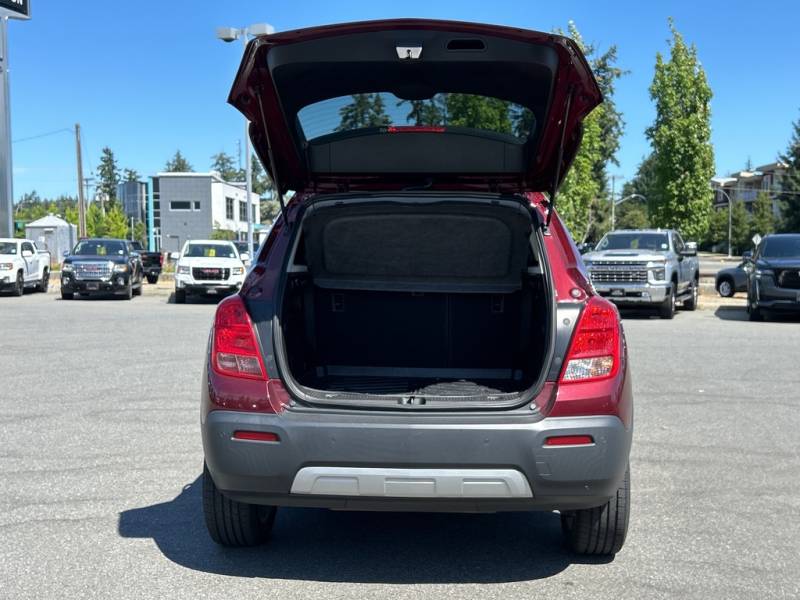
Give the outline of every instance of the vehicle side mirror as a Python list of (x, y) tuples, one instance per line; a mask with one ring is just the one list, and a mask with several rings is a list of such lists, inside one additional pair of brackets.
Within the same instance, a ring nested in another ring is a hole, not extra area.
[(62, 254), (63, 257), (65, 258), (70, 255), (70, 251), (64, 251)]
[(33, 252), (32, 252), (29, 250), (24, 250), (21, 252), (21, 256), (24, 258), (29, 258), (33, 256)]
[(249, 253), (242, 253), (240, 256), (241, 260), (244, 262), (246, 262), (250, 260), (250, 256)]
[(592, 251), (593, 251), (593, 245), (589, 243), (585, 242), (578, 245), (578, 250), (581, 255), (586, 254)]
[(141, 256), (139, 252), (138, 251), (134, 251), (130, 253), (130, 257), (134, 259), (139, 259)]
[(681, 254), (681, 255), (686, 256), (697, 256), (697, 242), (687, 242)]
[(750, 250), (746, 251), (742, 254), (742, 257), (745, 262), (749, 262), (753, 260), (752, 259), (753, 252)]
[(179, 252), (172, 252), (169, 254), (169, 258), (176, 261), (180, 259), (181, 255), (181, 253)]

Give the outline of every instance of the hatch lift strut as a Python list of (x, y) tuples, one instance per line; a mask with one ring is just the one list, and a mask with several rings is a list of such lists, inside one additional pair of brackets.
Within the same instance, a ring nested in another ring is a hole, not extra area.
[(573, 92), (572, 86), (570, 86), (567, 96), (564, 115), (562, 120), (562, 124), (557, 155), (557, 162), (555, 167), (554, 178), (546, 217), (545, 228), (549, 228), (552, 216), (555, 209), (557, 192), (558, 192), (562, 164), (567, 123), (569, 116), (571, 107)]
[(264, 132), (266, 138), (268, 158), (269, 159), (272, 181), (277, 193), (278, 199), (280, 205), (281, 213), (286, 221), (288, 217), (286, 210), (283, 195), (277, 173), (275, 161), (269, 134), (268, 124), (265, 116), (261, 94), (257, 93), (257, 99)]

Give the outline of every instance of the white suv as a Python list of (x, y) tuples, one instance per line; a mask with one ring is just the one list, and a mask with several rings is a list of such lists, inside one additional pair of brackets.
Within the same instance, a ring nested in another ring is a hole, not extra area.
[(245, 268), (244, 261), (249, 258), (246, 254), (241, 255), (231, 241), (209, 240), (192, 240), (185, 243), (176, 265), (175, 284), (175, 303), (185, 303), (187, 294), (200, 295), (222, 295), (238, 291), (242, 286), (245, 276)]

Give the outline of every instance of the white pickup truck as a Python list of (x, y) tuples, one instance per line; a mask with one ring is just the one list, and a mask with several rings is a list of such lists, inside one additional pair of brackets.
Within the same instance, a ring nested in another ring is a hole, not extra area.
[(51, 254), (47, 251), (39, 250), (33, 241), (27, 239), (5, 238), (0, 238), (0, 292), (11, 292), (17, 296), (22, 296), (25, 288), (34, 288), (38, 291), (46, 292), (48, 287), (51, 262)]

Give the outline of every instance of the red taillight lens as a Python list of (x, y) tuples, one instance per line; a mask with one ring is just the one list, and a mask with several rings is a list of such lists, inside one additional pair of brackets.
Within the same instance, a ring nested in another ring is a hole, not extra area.
[(561, 382), (566, 383), (607, 378), (616, 374), (620, 360), (619, 314), (615, 306), (604, 298), (590, 297), (580, 317), (569, 350), (565, 359)]
[(266, 380), (265, 370), (261, 357), (252, 323), (241, 296), (235, 295), (227, 298), (220, 303), (217, 309), (214, 326), (212, 354), (212, 363), (214, 370), (221, 374), (252, 379)]
[(590, 445), (594, 443), (592, 436), (588, 435), (566, 435), (564, 436), (558, 436), (548, 437), (545, 441), (545, 446), (561, 446), (584, 445)]

